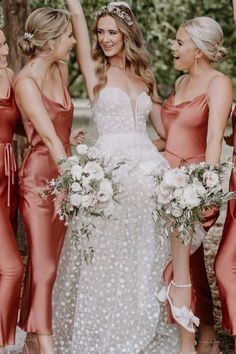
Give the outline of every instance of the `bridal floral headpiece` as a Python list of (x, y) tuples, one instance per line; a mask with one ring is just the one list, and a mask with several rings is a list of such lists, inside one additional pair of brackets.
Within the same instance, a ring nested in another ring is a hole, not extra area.
[(98, 17), (105, 13), (107, 14), (111, 13), (116, 15), (122, 19), (126, 22), (128, 26), (132, 26), (133, 24), (133, 22), (131, 18), (126, 12), (119, 8), (122, 6), (126, 7), (130, 10), (131, 10), (130, 5), (129, 7), (128, 3), (122, 1), (120, 2), (110, 2), (108, 5), (104, 6), (97, 12), (96, 17)]
[(32, 37), (33, 39), (33, 34), (28, 32), (25, 32), (23, 37), (24, 37), (25, 40), (30, 41), (31, 41)]

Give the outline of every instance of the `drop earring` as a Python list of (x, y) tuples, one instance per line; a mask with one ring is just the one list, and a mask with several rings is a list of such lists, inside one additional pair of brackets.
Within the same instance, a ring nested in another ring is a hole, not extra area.
[(197, 74), (197, 60), (198, 59), (194, 58), (194, 74)]

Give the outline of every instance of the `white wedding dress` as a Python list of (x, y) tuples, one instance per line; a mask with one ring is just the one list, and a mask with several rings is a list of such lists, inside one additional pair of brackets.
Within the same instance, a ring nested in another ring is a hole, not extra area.
[(166, 325), (165, 307), (159, 305), (156, 295), (163, 285), (162, 274), (170, 253), (168, 240), (159, 226), (155, 224), (152, 217), (154, 185), (150, 172), (153, 168), (160, 169), (168, 166), (166, 161), (153, 145), (146, 133), (146, 122), (152, 107), (151, 99), (144, 91), (134, 101), (123, 91), (114, 87), (106, 87), (101, 90), (93, 108), (99, 135), (96, 145), (102, 155), (115, 162), (125, 159), (126, 163), (116, 171), (123, 186), (119, 204), (116, 204), (112, 218), (108, 220), (99, 218), (95, 219), (96, 229), (91, 241), (95, 251), (93, 263), (88, 266), (80, 255), (79, 251), (72, 244), (67, 234), (60, 261), (58, 275), (54, 290), (54, 331), (55, 353), (63, 354), (178, 354), (178, 338), (176, 325)]

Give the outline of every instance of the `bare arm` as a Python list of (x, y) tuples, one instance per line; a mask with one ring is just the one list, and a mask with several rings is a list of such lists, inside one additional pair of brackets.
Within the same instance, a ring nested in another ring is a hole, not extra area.
[(236, 0), (233, 0), (233, 13), (235, 24), (236, 22)]
[(44, 143), (48, 148), (53, 159), (56, 165), (60, 158), (66, 158), (67, 156), (62, 143), (59, 138), (44, 106), (42, 99), (41, 93), (35, 82), (30, 78), (22, 78), (15, 84), (15, 96), (17, 104), (21, 112), (23, 119), (30, 120), (32, 124), (42, 139)]
[(77, 61), (85, 80), (90, 100), (93, 100), (93, 89), (96, 84), (95, 67), (94, 61), (92, 60), (91, 53), (91, 48), (89, 34), (86, 21), (83, 10), (81, 4), (79, 0), (67, 0), (68, 7), (71, 14), (74, 34), (77, 43), (76, 47)]
[(161, 138), (165, 139), (166, 135), (165, 133), (165, 129), (162, 122), (161, 115), (161, 105), (156, 103), (153, 103), (153, 106), (152, 111), (149, 118), (153, 127), (160, 138)]
[(225, 129), (227, 122), (228, 117), (230, 112), (233, 98), (231, 81), (226, 76), (220, 75), (215, 78), (210, 86), (208, 94), (209, 113), (208, 128), (207, 140), (206, 157), (206, 162), (211, 164), (215, 164), (219, 162), (220, 158), (223, 138)]

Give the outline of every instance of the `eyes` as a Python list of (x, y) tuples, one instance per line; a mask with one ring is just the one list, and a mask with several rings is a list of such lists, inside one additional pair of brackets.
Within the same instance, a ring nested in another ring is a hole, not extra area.
[[(118, 34), (118, 31), (114, 30), (108, 30), (107, 33), (112, 36), (116, 36), (114, 35)], [(98, 29), (97, 32), (98, 35), (105, 35), (106, 33), (107, 32), (101, 29)]]
[(9, 45), (8, 44), (6, 40), (2, 43), (0, 43), (0, 47), (4, 47)]

